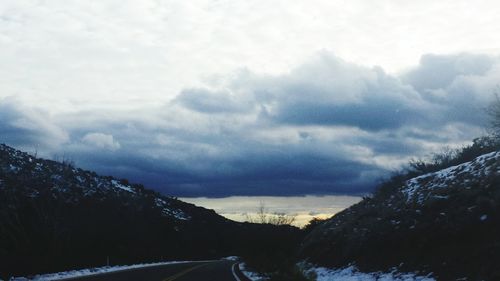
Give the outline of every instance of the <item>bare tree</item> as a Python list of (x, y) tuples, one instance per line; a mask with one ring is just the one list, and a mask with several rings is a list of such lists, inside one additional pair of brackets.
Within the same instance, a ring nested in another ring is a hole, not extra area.
[(257, 212), (254, 216), (246, 214), (246, 221), (253, 223), (267, 224), (278, 225), (290, 225), (294, 223), (297, 216), (293, 214), (289, 214), (282, 212), (277, 212), (269, 213), (266, 207), (264, 202), (260, 202)]
[(492, 130), (494, 135), (498, 137), (500, 136), (500, 98), (499, 96), (498, 91), (494, 94), (494, 101), (491, 103), (487, 109), (487, 113), (488, 113), (490, 117), (491, 127)]

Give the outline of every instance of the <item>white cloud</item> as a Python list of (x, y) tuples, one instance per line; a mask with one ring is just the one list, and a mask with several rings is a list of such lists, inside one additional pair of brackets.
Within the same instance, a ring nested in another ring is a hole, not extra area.
[(198, 86), (199, 78), (218, 73), (226, 73), (245, 66), (259, 73), (276, 74), (288, 71), (295, 65), (307, 60), (307, 56), (319, 50), (330, 50), (343, 59), (365, 66), (380, 65), (390, 73), (414, 65), (423, 53), (452, 53), (486, 48), (500, 50), (500, 40), (495, 37), (500, 6), (497, 1), (483, 0), (472, 3), (466, 0), (424, 1), (396, 1), (388, 0), (369, 2), (361, 0), (349, 1), (268, 1), (260, 0), (248, 2), (243, 0), (227, 1), (198, 0), (177, 2), (148, 0), (136, 1), (105, 0), (91, 3), (84, 1), (56, 1), (5, 0), (0, 3), (0, 58), (2, 62), (0, 96), (19, 95), (32, 105), (42, 105), (52, 111), (65, 111), (115, 100), (137, 108), (151, 102), (171, 100), (181, 89)]
[(116, 150), (120, 149), (121, 146), (119, 142), (115, 141), (112, 135), (100, 133), (87, 133), (82, 139), (83, 142), (89, 145), (91, 145), (100, 148), (108, 149), (113, 151)]

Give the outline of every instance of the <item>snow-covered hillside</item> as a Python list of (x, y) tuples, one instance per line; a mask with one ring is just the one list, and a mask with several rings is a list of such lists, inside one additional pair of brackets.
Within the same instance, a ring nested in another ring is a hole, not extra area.
[(401, 272), (418, 272), (419, 275), (435, 277), (439, 280), (453, 280), (461, 278), (465, 280), (500, 280), (500, 271), (497, 266), (500, 262), (500, 153), (497, 151), (481, 155), (467, 162), (413, 178), (396, 177), (382, 185), (378, 192), (336, 215), (318, 226), (307, 236), (300, 248), (301, 258), (317, 265), (329, 268), (338, 268), (330, 271), (336, 274), (342, 273), (342, 269), (354, 264), (366, 272), (389, 271), (393, 268)]
[[(96, 196), (103, 196), (144, 197), (144, 186), (131, 184), (126, 180), (120, 180), (110, 177), (98, 176), (96, 173), (73, 167), (70, 163), (61, 163), (54, 161), (40, 159), (2, 144), (0, 144), (0, 188), (6, 188), (6, 179), (11, 178), (15, 179), (20, 177), (38, 179), (36, 180), (46, 183), (42, 186), (35, 183), (25, 186), (25, 192), (31, 197), (36, 197), (42, 192), (51, 192), (60, 196), (64, 196), (68, 202), (81, 200), (82, 198)], [(180, 208), (174, 206), (173, 199), (156, 194), (154, 200), (156, 207), (161, 210), (161, 215), (181, 220), (189, 220), (190, 216)]]
[(487, 181), (489, 177), (496, 176), (500, 171), (499, 161), (500, 157), (500, 152), (492, 152), (487, 154), (479, 156), (472, 161), (444, 169), (437, 172), (425, 174), (406, 181), (405, 185), (401, 188), (401, 192), (405, 194), (408, 202), (414, 202), (421, 204), (426, 200), (431, 198), (442, 199), (446, 199), (449, 197), (444, 194), (447, 188), (456, 187), (468, 189), (484, 185)]

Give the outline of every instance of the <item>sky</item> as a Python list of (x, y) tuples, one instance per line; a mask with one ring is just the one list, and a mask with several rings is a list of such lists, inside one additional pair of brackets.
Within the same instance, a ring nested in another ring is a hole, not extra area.
[(78, 1), (71, 0), (2, 0), (0, 7), (0, 142), (47, 158), (72, 160), (77, 166), (140, 183), (169, 195), (219, 197), (238, 195), (277, 195), (282, 196), (340, 194), (364, 194), (371, 191), (379, 181), (409, 161), (449, 147), (459, 147), (486, 133), (489, 117), (483, 112), (500, 88), (500, 4), (496, 1), (409, 1), (403, 0), (353, 1), (326, 0), (302, 1), (195, 0), (191, 1), (125, 0)]
[(288, 219), (291, 219), (293, 225), (300, 227), (307, 225), (313, 219), (326, 219), (350, 206), (359, 202), (362, 198), (357, 196), (335, 195), (328, 195), (324, 196), (233, 196), (221, 198), (192, 197), (180, 198), (183, 201), (214, 210), (219, 214), (235, 221), (249, 221), (260, 222), (263, 215), (268, 219), (271, 219), (277, 215), (286, 214)]

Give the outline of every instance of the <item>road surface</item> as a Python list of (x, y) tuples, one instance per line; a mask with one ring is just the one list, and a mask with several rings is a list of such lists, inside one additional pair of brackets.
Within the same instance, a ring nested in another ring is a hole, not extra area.
[(221, 261), (192, 262), (164, 265), (118, 271), (85, 277), (71, 278), (63, 280), (74, 281), (248, 281), (236, 268), (234, 261), (221, 260)]

